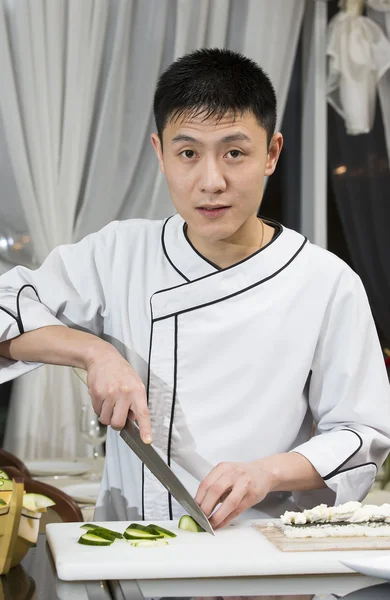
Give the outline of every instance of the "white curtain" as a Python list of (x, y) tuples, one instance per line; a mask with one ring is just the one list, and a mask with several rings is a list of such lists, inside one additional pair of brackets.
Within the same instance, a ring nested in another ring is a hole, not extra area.
[[(386, 107), (388, 112), (390, 105), (390, 101), (388, 96), (389, 84), (382, 84), (386, 73), (389, 78), (390, 62), (390, 41), (379, 26), (370, 18), (370, 14), (377, 11), (370, 8), (370, 4), (377, 8), (390, 9), (389, 0), (367, 0), (368, 16), (362, 15), (365, 4), (364, 0), (343, 0), (338, 3), (343, 9), (329, 21), (327, 53), (329, 57), (328, 92), (328, 101), (344, 120), (347, 132), (352, 135), (367, 133), (372, 129), (374, 122), (377, 91), (377, 85), (385, 97), (387, 93)], [(386, 20), (383, 15), (382, 21)]]
[[(378, 91), (382, 114), (382, 118), (384, 129), (388, 156), (390, 161), (390, 70), (388, 70), (381, 79), (378, 86)], [(367, 14), (382, 30), (390, 41), (390, 0), (367, 0)]]
[[(274, 82), (279, 100), (279, 124), (282, 118), (306, 0), (182, 0), (35, 0), (33, 4), (27, 0), (0, 0), (0, 70), (2, 85), (0, 97), (0, 123), (5, 133), (0, 139), (0, 160), (12, 166), (11, 191), (0, 203), (0, 223), (4, 223), (13, 202), (24, 215), (16, 222), (21, 232), (26, 221), (34, 246), (33, 260), (39, 265), (56, 245), (76, 241), (112, 220), (137, 217), (162, 218), (173, 212), (167, 188), (159, 170), (149, 139), (154, 127), (152, 110), (153, 94), (158, 76), (175, 58), (198, 47), (219, 46), (242, 51), (263, 66)], [(78, 409), (87, 393), (69, 369), (47, 366), (15, 381), (5, 441), (6, 448), (22, 457), (72, 457), (86, 453), (78, 432)], [(1, 181), (4, 167), (0, 165)]]

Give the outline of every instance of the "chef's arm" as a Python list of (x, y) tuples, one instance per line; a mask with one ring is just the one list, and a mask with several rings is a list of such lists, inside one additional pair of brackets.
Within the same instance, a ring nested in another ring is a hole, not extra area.
[[(382, 353), (366, 294), (358, 276), (350, 270), (345, 270), (326, 313), (312, 363), (308, 389), (309, 404), (315, 427), (315, 436), (289, 449), (304, 456), (321, 475), (327, 486), (327, 503), (341, 504), (353, 500), (361, 500), (366, 496), (374, 482), (377, 472), (390, 450), (390, 390)], [(310, 500), (302, 494), (294, 494), (300, 508), (312, 502), (323, 503), (323, 491), (310, 494)]]
[(13, 361), (34, 362), (83, 368), (87, 371), (88, 387), (94, 408), (102, 423), (117, 429), (122, 429), (129, 414), (136, 418), (141, 431), (141, 435), (145, 442), (151, 442), (151, 427), (145, 388), (142, 381), (129, 364), (112, 345), (92, 334), (60, 326), (49, 326), (30, 331), (12, 339), (0, 343), (0, 356)]
[(268, 474), (269, 480), (270, 492), (275, 491), (300, 491), (320, 489), (326, 487), (325, 482), (310, 462), (303, 456), (296, 452), (291, 452), (272, 455), (258, 460), (254, 464), (264, 473)]
[(116, 429), (122, 429), (128, 417), (136, 418), (144, 441), (151, 441), (151, 428), (145, 388), (140, 378), (128, 363), (114, 347), (101, 339), (105, 331), (105, 318), (108, 313), (111, 300), (107, 295), (113, 287), (112, 278), (112, 262), (106, 258), (114, 252), (118, 223), (113, 222), (99, 232), (88, 236), (78, 243), (57, 247), (37, 270), (32, 270), (22, 267), (16, 267), (0, 277), (0, 383), (11, 380), (46, 363), (86, 368), (88, 372), (88, 389), (94, 408), (103, 424), (109, 424)]
[(61, 326), (54, 325), (40, 328), (27, 332), (12, 339), (0, 343), (0, 356), (15, 361), (31, 362), (76, 367), (86, 369), (95, 356), (116, 351), (114, 347), (98, 337), (92, 334)]

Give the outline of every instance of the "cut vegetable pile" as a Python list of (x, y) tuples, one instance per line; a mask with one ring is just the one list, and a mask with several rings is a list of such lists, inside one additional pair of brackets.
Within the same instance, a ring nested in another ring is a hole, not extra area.
[[(154, 524), (150, 524), (146, 526), (136, 523), (132, 523), (126, 529), (123, 534), (97, 525), (89, 524), (84, 524), (80, 527), (87, 531), (79, 538), (78, 542), (85, 545), (104, 546), (109, 546), (117, 539), (125, 539), (132, 547), (158, 547), (168, 545), (168, 540), (177, 537), (175, 533), (171, 531)], [(178, 528), (191, 532), (200, 532), (205, 531), (189, 515), (185, 515), (179, 520)]]

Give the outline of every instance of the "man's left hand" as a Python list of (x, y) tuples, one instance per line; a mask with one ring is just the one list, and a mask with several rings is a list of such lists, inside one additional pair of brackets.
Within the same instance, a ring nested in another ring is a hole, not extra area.
[(215, 529), (223, 527), (240, 514), (252, 506), (263, 500), (272, 489), (272, 475), (258, 464), (252, 462), (248, 463), (231, 462), (233, 463), (219, 463), (200, 484), (195, 499), (208, 517), (220, 502), (223, 502), (210, 519), (210, 523)]

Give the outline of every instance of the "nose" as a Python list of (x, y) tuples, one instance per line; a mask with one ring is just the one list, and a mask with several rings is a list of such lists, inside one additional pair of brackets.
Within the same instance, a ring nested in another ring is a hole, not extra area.
[(226, 182), (221, 167), (215, 159), (211, 157), (207, 157), (200, 161), (199, 167), (200, 171), (199, 176), (199, 187), (202, 192), (212, 194), (216, 194), (224, 192), (226, 188)]

